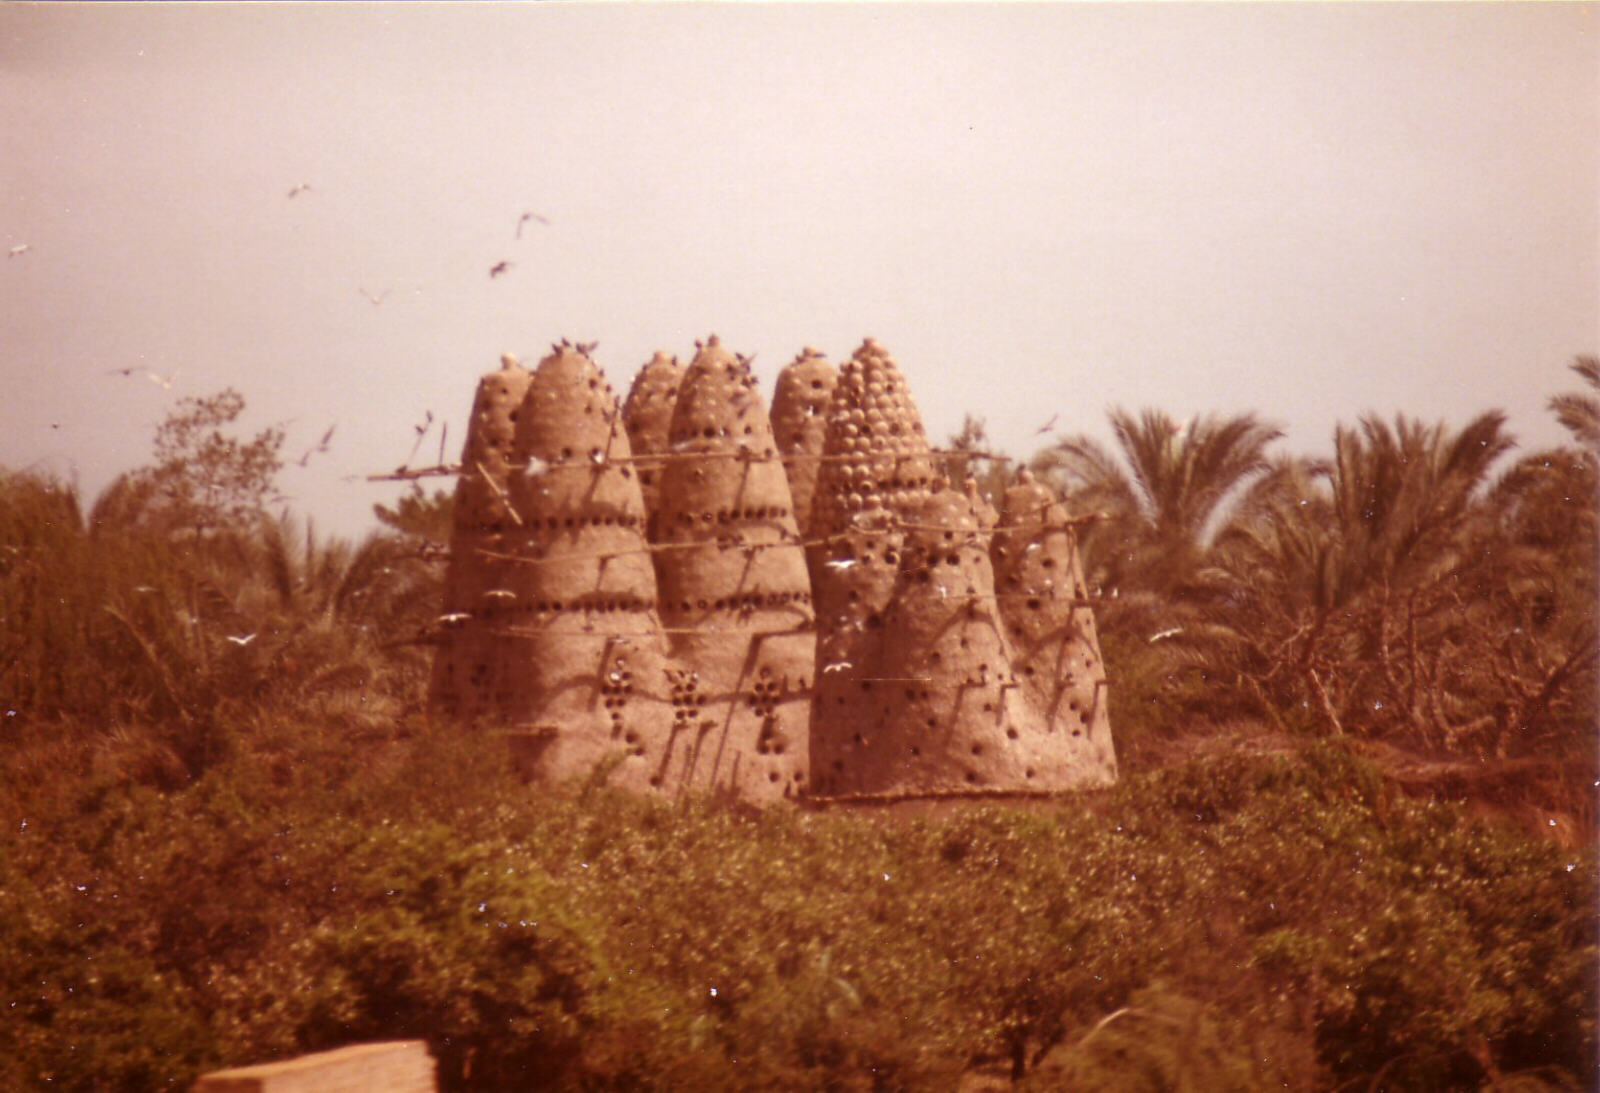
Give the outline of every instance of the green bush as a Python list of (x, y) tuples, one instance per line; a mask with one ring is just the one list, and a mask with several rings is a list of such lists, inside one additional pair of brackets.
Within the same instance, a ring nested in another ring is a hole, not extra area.
[[(589, 789), (531, 791), (507, 777), (497, 737), (407, 726), (358, 747), (328, 776), (297, 766), (286, 780), (249, 747), (180, 792), (109, 786), (3, 819), (0, 956), (9, 1020), (0, 1024), (1, 1075), (19, 1087), (140, 1089), (189, 1080), (206, 1067), (279, 1057), (361, 1039), (418, 1036), (431, 1043), (446, 1088), (940, 1089), (975, 1071), (1096, 1088), (1459, 1088), (1593, 1085), (1596, 860), (1469, 819), (1460, 808), (1402, 798), (1362, 759), (1328, 744), (1278, 760), (1233, 758), (1158, 772), (1033, 813), (979, 806), (941, 818), (779, 811), (749, 817), (692, 801), (672, 806)], [(313, 729), (276, 728), (315, 755)]]

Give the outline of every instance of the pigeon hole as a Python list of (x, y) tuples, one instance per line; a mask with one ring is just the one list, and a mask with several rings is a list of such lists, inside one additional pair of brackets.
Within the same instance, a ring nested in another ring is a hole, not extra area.
[(730, 353), (714, 335), (701, 345), (684, 375), (674, 409), (662, 475), (655, 558), (661, 595), (661, 616), (671, 632), (673, 657), (691, 674), (680, 682), (697, 696), (694, 715), (675, 718), (670, 748), (685, 783), (757, 803), (801, 794), (806, 788), (815, 639), (810, 587), (788, 483), (759, 388), (746, 359)]
[(432, 715), (447, 720), (469, 721), (482, 717), (501, 719), (511, 710), (510, 679), (514, 671), (502, 646), (491, 632), (497, 611), (507, 597), (498, 594), (503, 566), (493, 559), (506, 551), (505, 536), (517, 526), (507, 490), (517, 417), (532, 376), (507, 354), (500, 370), (483, 375), (478, 382), (461, 457), (463, 471), (456, 484), (449, 566), (446, 571), (441, 624), (430, 679), (429, 706)]
[(771, 421), (778, 448), (784, 458), (797, 525), (801, 529), (809, 529), (812, 499), (826, 435), (828, 409), (838, 377), (838, 369), (813, 347), (807, 345), (794, 361), (784, 367), (777, 377), (771, 411)]
[[(657, 351), (636, 375), (623, 407), (623, 419), (634, 457), (658, 456), (667, 450), (672, 414), (683, 376), (683, 368), (676, 357)], [(651, 516), (649, 534), (654, 541), (654, 514), (659, 510), (660, 466), (643, 458), (635, 465), (646, 511)]]
[(990, 549), (1002, 614), (1017, 652), (1016, 666), (1028, 702), (1042, 712), (1050, 744), (1039, 774), (1053, 788), (1116, 779), (1116, 761), (1109, 723), (1106, 680), (1092, 609), (1089, 605), (1075, 533), (1067, 511), (1050, 487), (1024, 469), (1004, 495), (1002, 516)]
[(615, 393), (585, 351), (564, 341), (542, 360), (530, 379), (516, 425), (509, 492), (520, 522), (505, 538), (508, 547), (501, 580), (511, 595), (497, 612), (495, 633), (517, 663), (509, 712), (524, 773), (550, 781), (589, 775), (601, 764), (610, 764), (609, 781), (635, 790), (668, 789), (660, 773), (666, 734), (666, 646), (656, 609), (657, 589), (645, 532), (645, 509)]

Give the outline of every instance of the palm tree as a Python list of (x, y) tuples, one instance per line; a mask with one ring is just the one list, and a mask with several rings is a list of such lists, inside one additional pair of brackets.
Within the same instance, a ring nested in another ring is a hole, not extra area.
[(1196, 571), (1221, 523), (1229, 503), (1246, 483), (1271, 467), (1264, 450), (1284, 433), (1249, 414), (1223, 418), (1210, 415), (1180, 424), (1161, 411), (1146, 409), (1137, 416), (1119, 408), (1109, 413), (1121, 460), (1093, 439), (1079, 435), (1062, 441), (1035, 459), (1036, 472), (1053, 477), (1081, 510), (1105, 512), (1107, 518), (1084, 538), (1085, 563), (1107, 590), (1125, 587), (1168, 596)]
[(1316, 488), (1298, 498), (1283, 489), (1233, 523), (1215, 546), (1214, 561), (1189, 589), (1205, 623), (1196, 628), (1198, 654), (1226, 663), (1269, 704), (1308, 709), (1330, 732), (1406, 730), (1430, 745), (1452, 747), (1484, 737), (1495, 721), (1494, 700), (1483, 686), (1495, 646), (1485, 647), (1487, 613), (1497, 591), (1530, 563), (1497, 533), (1496, 502), (1486, 487), (1493, 464), (1514, 446), (1501, 412), (1491, 410), (1456, 431), (1399, 416), (1392, 425), (1372, 415), (1336, 431), (1334, 460), (1315, 470)]
[[(1561, 423), (1572, 432), (1579, 443), (1591, 451), (1600, 453), (1600, 397), (1593, 395), (1567, 393), (1553, 396), (1548, 405)], [(1593, 356), (1577, 356), (1569, 367), (1600, 395), (1600, 359)]]

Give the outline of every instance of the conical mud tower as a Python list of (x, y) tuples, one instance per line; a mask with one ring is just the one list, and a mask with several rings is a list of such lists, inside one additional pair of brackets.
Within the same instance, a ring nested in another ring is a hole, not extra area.
[[(949, 489), (898, 366), (869, 338), (838, 372), (808, 349), (780, 376), (776, 436), (748, 362), (710, 338), (686, 369), (659, 353), (635, 379), (625, 410), (584, 347), (562, 342), (530, 374), (510, 359), (479, 383), (457, 488), (451, 564), (430, 696), (432, 714), (448, 720), (490, 719), (508, 727), (520, 766), (541, 781), (595, 776), (643, 793), (703, 793), (760, 804), (787, 799), (882, 800), (1044, 793), (1115, 779), (1104, 677), (1070, 518), (1049, 489), (1022, 473), (996, 515), (970, 480)], [(811, 492), (809, 531), (803, 540), (792, 489)]]
[(1043, 715), (1046, 729), (1055, 742), (1051, 759), (1041, 762), (1041, 777), (1053, 787), (1114, 780), (1117, 771), (1107, 709), (1106, 677), (1072, 522), (1051, 489), (1023, 469), (1016, 484), (1006, 491), (1001, 519), (993, 541), (992, 554), (1001, 610), (1017, 652), (1016, 667), (1025, 695)]
[(778, 375), (772, 406), (771, 420), (779, 451), (783, 455), (789, 482), (797, 526), (804, 531), (810, 527), (811, 504), (826, 435), (827, 415), (839, 370), (813, 347), (807, 346), (796, 359), (782, 369)]
[(660, 466), (643, 458), (664, 453), (667, 449), (672, 416), (684, 370), (676, 358), (658, 351), (636, 375), (623, 408), (623, 419), (634, 455), (641, 458), (636, 468), (647, 513), (653, 515), (659, 508)]
[(753, 801), (796, 795), (805, 789), (815, 634), (807, 575), (787, 482), (760, 391), (745, 359), (732, 355), (714, 336), (698, 350), (682, 381), (669, 434), (669, 456), (663, 468), (656, 554), (663, 618), (672, 634), (674, 656), (684, 665), (680, 686), (696, 700), (672, 727), (673, 764), (682, 764), (690, 783)]
[(851, 725), (831, 725), (829, 753), (816, 748), (815, 779), (825, 794), (939, 795), (953, 792), (1036, 789), (1040, 773), (1035, 751), (1043, 730), (1039, 717), (1019, 691), (1011, 666), (1011, 649), (998, 615), (986, 534), (972, 503), (963, 493), (945, 489), (908, 513), (896, 583), (883, 623), (876, 676), (859, 679), (867, 716)]
[(524, 765), (541, 777), (556, 779), (587, 775), (603, 764), (616, 764), (609, 781), (634, 788), (666, 788), (661, 770), (667, 714), (666, 645), (656, 608), (657, 586), (644, 531), (646, 513), (614, 392), (586, 352), (563, 341), (540, 364), (532, 376), (517, 419), (509, 491), (520, 525), (506, 536), (508, 558), (502, 583), (508, 592), (498, 633), (523, 669), (516, 679), (510, 710)]
[(928, 450), (921, 419), (902, 375), (888, 353), (869, 338), (841, 369), (827, 413), (822, 459), (814, 492), (808, 556), (817, 610), (819, 676), (813, 715), (812, 754), (814, 776), (831, 777), (842, 757), (853, 753), (853, 741), (862, 724), (876, 716), (879, 704), (871, 681), (883, 675), (883, 617), (894, 592), (903, 538), (902, 522), (944, 483)]
[(500, 370), (479, 378), (461, 458), (462, 468), (454, 496), (451, 560), (446, 576), (441, 626), (430, 682), (429, 706), (434, 716), (448, 719), (503, 718), (510, 709), (510, 681), (515, 672), (507, 651), (490, 632), (505, 598), (500, 587), (506, 535), (518, 527), (507, 489), (518, 412), (532, 376), (507, 354)]

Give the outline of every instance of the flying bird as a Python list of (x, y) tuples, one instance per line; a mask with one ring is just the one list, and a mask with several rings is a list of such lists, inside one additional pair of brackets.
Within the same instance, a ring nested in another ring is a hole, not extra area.
[(301, 183), (292, 187), (287, 194), (288, 199), (292, 199), (303, 192), (311, 192), (312, 186), (308, 183)]
[(376, 295), (370, 293), (362, 287), (358, 287), (358, 292), (371, 304), (375, 307), (380, 305), (392, 290), (387, 289)]
[(133, 366), (108, 370), (105, 374), (131, 377), (137, 374), (143, 376), (164, 389), (170, 389), (180, 374), (177, 370), (166, 376), (162, 376), (151, 370)]
[(483, 593), (483, 598), (513, 600), (517, 598), (516, 593), (505, 589), (491, 589)]
[(850, 661), (838, 661), (827, 665), (823, 669), (824, 673), (829, 673), (837, 671), (841, 671), (853, 667)]
[(448, 625), (458, 624), (472, 618), (471, 614), (467, 612), (453, 612), (440, 615), (436, 621), (442, 622)]
[(501, 260), (491, 267), (489, 271), (489, 275), (492, 279), (496, 278), (505, 273), (512, 267), (513, 263), (507, 260)]
[(336, 423), (329, 426), (317, 445), (307, 450), (300, 458), (298, 462), (301, 467), (307, 466), (310, 458), (313, 454), (325, 453), (329, 451), (329, 444), (336, 428)]
[(9, 247), (7, 254), (8, 258), (12, 258), (21, 256), (31, 249), (31, 244), (23, 243)]
[(1175, 627), (1152, 634), (1146, 641), (1152, 644), (1179, 634), (1183, 632), (1183, 627)]
[(245, 635), (225, 635), (228, 641), (242, 647), (248, 645), (257, 635), (253, 632)]
[(849, 568), (857, 564), (857, 560), (853, 558), (846, 558), (829, 561), (825, 563), (826, 567), (832, 569), (841, 570)]
[(1043, 435), (1053, 430), (1059, 417), (1059, 413), (1053, 415), (1045, 424), (1037, 429), (1035, 435)]
[(535, 212), (529, 211), (522, 214), (519, 218), (516, 230), (516, 238), (521, 239), (523, 225), (529, 220), (533, 220), (545, 226), (549, 226), (550, 222), (547, 218)]

